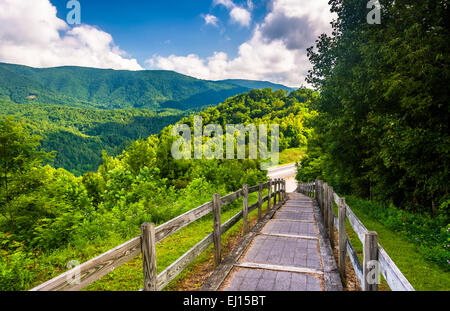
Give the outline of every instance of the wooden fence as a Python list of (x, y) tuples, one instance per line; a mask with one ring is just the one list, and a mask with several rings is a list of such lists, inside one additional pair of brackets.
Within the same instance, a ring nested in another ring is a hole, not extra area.
[[(269, 211), (273, 203), (274, 208), (287, 198), (285, 180), (275, 179), (263, 184), (261, 181), (258, 185), (251, 187), (244, 185), (242, 189), (222, 197), (218, 194), (213, 195), (213, 200), (189, 211), (157, 227), (152, 223), (146, 223), (141, 225), (141, 235), (132, 239), (113, 249), (94, 258), (30, 290), (33, 291), (76, 291), (81, 290), (117, 268), (123, 264), (142, 254), (143, 262), (143, 291), (158, 291), (163, 289), (173, 280), (204, 251), (212, 244), (214, 244), (214, 256), (216, 265), (220, 264), (222, 256), (221, 247), (221, 236), (236, 224), (243, 217), (243, 230), (244, 234), (249, 231), (248, 214), (258, 208), (258, 221), (262, 220), (262, 204), (267, 201)], [(188, 251), (163, 271), (157, 274), (155, 245), (181, 229), (211, 213), (214, 215), (212, 227), (213, 231), (196, 245)], [(221, 207), (231, 203), (243, 196), (243, 209), (221, 225)], [(254, 204), (248, 207), (248, 195), (255, 192), (259, 192), (258, 201)], [(263, 198), (262, 193), (263, 189), (268, 189), (268, 195)]]
[[(341, 277), (345, 278), (346, 254), (348, 254), (352, 265), (361, 285), (363, 291), (374, 291), (378, 290), (378, 279), (380, 271), (392, 291), (414, 291), (414, 289), (385, 251), (382, 246), (378, 243), (378, 237), (376, 232), (369, 232), (363, 224), (356, 216), (346, 203), (344, 198), (340, 198), (327, 183), (318, 180), (314, 183), (304, 183), (299, 185), (297, 190), (306, 195), (316, 198), (323, 216), (328, 235), (332, 238), (335, 227), (338, 232), (338, 266), (340, 271)], [(351, 226), (361, 242), (363, 243), (363, 265), (359, 260), (355, 251), (346, 234), (346, 219), (348, 219)], [(338, 207), (338, 217), (334, 216), (333, 201)], [(333, 248), (334, 238), (329, 239)]]

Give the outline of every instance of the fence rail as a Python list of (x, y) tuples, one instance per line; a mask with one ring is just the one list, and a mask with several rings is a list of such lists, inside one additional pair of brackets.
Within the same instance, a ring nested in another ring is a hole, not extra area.
[[(345, 267), (345, 257), (348, 253), (352, 265), (361, 285), (363, 290), (368, 291), (378, 290), (377, 279), (380, 271), (392, 291), (414, 291), (414, 289), (395, 264), (383, 248), (378, 242), (377, 232), (369, 232), (364, 225), (345, 202), (345, 198), (340, 198), (327, 183), (319, 180), (313, 183), (305, 183), (299, 184), (297, 190), (306, 195), (316, 198), (322, 213), (328, 233), (329, 237), (334, 237), (334, 227), (338, 232), (338, 264), (341, 275), (344, 278), (346, 274)], [(362, 265), (350, 241), (347, 237), (345, 230), (346, 219), (348, 219), (352, 228), (357, 235), (359, 239), (363, 244), (363, 252), (364, 256)], [(339, 212), (337, 218), (334, 212), (333, 203), (337, 204)], [(333, 238), (329, 240), (333, 242)]]
[[(275, 179), (265, 183), (261, 182), (257, 185), (250, 187), (244, 185), (242, 189), (221, 198), (219, 194), (214, 195), (213, 200), (189, 211), (155, 228), (154, 224), (145, 223), (141, 227), (141, 235), (130, 240), (34, 288), (30, 291), (76, 291), (81, 290), (122, 265), (143, 253), (143, 280), (144, 286), (142, 290), (149, 291), (162, 290), (202, 253), (212, 244), (214, 244), (215, 254), (215, 262), (218, 266), (221, 261), (221, 236), (235, 225), (240, 219), (244, 219), (244, 233), (248, 232), (248, 214), (258, 208), (258, 222), (262, 217), (262, 203), (267, 202), (269, 211), (271, 206), (275, 207), (287, 198), (285, 181), (281, 179)], [(156, 273), (156, 256), (155, 245), (183, 228), (211, 213), (214, 215), (212, 227), (213, 231), (158, 275)], [(244, 197), (242, 210), (221, 225), (220, 217), (222, 207), (237, 200)], [(255, 192), (259, 192), (258, 201), (248, 207), (248, 195)], [(262, 193), (263, 189), (268, 189), (268, 195), (263, 198)]]

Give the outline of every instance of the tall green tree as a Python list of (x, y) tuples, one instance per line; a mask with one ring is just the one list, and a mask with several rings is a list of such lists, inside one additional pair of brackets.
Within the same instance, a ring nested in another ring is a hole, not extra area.
[[(430, 0), (419, 1), (407, 0), (381, 0), (381, 24), (367, 24), (367, 1), (353, 0), (330, 0), (331, 10), (339, 16), (333, 23), (333, 32), (332, 36), (322, 35), (315, 46), (307, 51), (313, 67), (308, 76), (308, 81), (320, 91), (321, 97), (316, 107), (320, 115), (315, 121), (315, 142), (311, 143), (311, 149), (319, 147), (327, 163), (321, 166), (324, 171), (320, 174), (340, 190), (392, 202), (399, 206), (428, 211), (435, 211), (438, 204), (448, 195), (450, 142), (449, 131), (449, 96), (448, 92), (449, 78), (450, 46), (448, 1)], [(317, 167), (317, 162), (308, 160)], [(305, 158), (304, 167), (308, 165)]]
[[(40, 137), (29, 133), (26, 128), (19, 123), (15, 121), (13, 117), (2, 117), (0, 120), (0, 153), (1, 179), (2, 181), (0, 203), (2, 207), (6, 206), (12, 198), (13, 194), (10, 190), (10, 184), (17, 178), (28, 171), (33, 167), (37, 167), (49, 160), (53, 157), (53, 153), (48, 153), (39, 149), (40, 143)], [(11, 213), (8, 218), (11, 222), (15, 219)], [(2, 208), (2, 213), (5, 213), (4, 208)]]

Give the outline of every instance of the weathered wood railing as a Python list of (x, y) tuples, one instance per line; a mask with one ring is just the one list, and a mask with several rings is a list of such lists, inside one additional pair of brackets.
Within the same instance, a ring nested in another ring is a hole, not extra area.
[[(267, 201), (268, 209), (275, 207), (287, 199), (285, 180), (275, 179), (265, 183), (260, 183), (252, 187), (244, 185), (242, 189), (222, 197), (218, 194), (213, 195), (213, 200), (189, 211), (157, 227), (152, 223), (146, 223), (141, 226), (141, 235), (130, 240), (117, 247), (86, 262), (34, 288), (30, 291), (76, 291), (81, 290), (117, 268), (123, 264), (142, 254), (143, 261), (144, 291), (151, 291), (162, 290), (204, 251), (213, 243), (215, 251), (214, 255), (216, 265), (220, 264), (222, 258), (221, 245), (221, 236), (243, 217), (243, 233), (249, 232), (248, 222), (248, 214), (258, 208), (258, 221), (262, 219), (262, 204)], [(212, 232), (163, 271), (157, 274), (155, 245), (185, 227), (211, 213), (214, 215), (213, 220)], [(222, 207), (239, 199), (243, 196), (243, 207), (241, 211), (222, 224), (220, 219)], [(259, 192), (258, 201), (254, 204), (248, 207), (248, 195), (255, 192)], [(268, 189), (268, 195), (263, 198), (262, 193), (264, 189)]]
[[(382, 247), (378, 242), (378, 237), (376, 232), (369, 232), (363, 224), (356, 216), (351, 209), (346, 203), (344, 198), (340, 198), (327, 183), (319, 180), (313, 183), (305, 183), (299, 184), (297, 190), (306, 195), (316, 198), (322, 213), (325, 224), (329, 237), (334, 236), (334, 227), (338, 232), (338, 266), (342, 277), (345, 278), (346, 254), (348, 253), (351, 263), (362, 287), (363, 291), (374, 291), (378, 290), (378, 280), (380, 271), (392, 291), (414, 291), (414, 289)], [(348, 219), (351, 226), (354, 231), (363, 245), (363, 264), (361, 264), (353, 247), (346, 234), (346, 219)], [(334, 216), (333, 201), (338, 207), (338, 217)], [(333, 248), (334, 238), (329, 239)]]

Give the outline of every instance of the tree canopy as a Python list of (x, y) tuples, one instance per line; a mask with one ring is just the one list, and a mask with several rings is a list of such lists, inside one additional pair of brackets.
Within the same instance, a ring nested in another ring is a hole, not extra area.
[(332, 36), (322, 35), (315, 46), (307, 50), (313, 67), (308, 76), (308, 81), (320, 91), (320, 99), (315, 107), (320, 114), (314, 121), (314, 137), (308, 145), (308, 157), (304, 158), (299, 179), (312, 180), (318, 177), (325, 179), (335, 186), (339, 191), (350, 192), (366, 197), (371, 197), (415, 210), (435, 211), (440, 203), (448, 197), (449, 163), (449, 80), (450, 45), (448, 10), (448, 1), (381, 0), (381, 25), (366, 23), (366, 3), (356, 0), (330, 0), (332, 9), (339, 17), (333, 23), (333, 32)]

